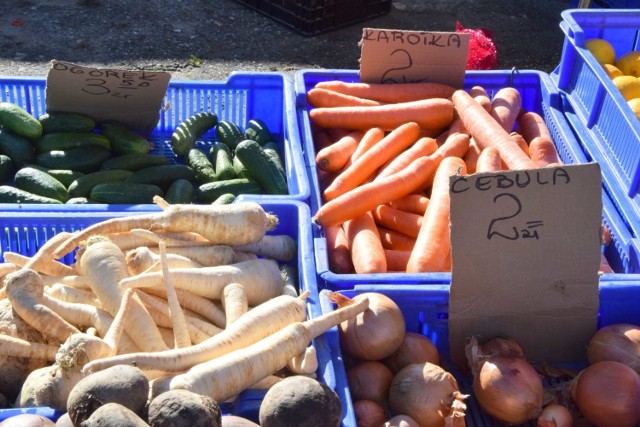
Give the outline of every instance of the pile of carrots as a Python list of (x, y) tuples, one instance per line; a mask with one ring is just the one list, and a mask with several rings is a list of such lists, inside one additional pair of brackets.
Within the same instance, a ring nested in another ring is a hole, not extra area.
[(323, 81), (307, 92), (322, 202), (313, 219), (323, 228), (327, 242), (330, 270), (335, 273), (446, 272), (451, 270), (449, 218), (449, 177), (455, 174), (530, 169), (560, 165), (561, 161), (550, 132), (541, 114), (523, 109), (520, 91), (511, 87), (502, 88), (491, 96), (483, 87), (475, 86), (468, 91), (437, 83), (373, 84)]

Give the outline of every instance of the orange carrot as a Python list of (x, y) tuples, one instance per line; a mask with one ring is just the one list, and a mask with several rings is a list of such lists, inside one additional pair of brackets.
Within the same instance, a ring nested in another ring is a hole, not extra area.
[(345, 165), (356, 148), (359, 142), (362, 137), (362, 133), (358, 131), (353, 131), (316, 153), (316, 162), (319, 169), (330, 172), (337, 172)]
[(421, 193), (417, 193), (415, 194), (410, 194), (391, 201), (389, 203), (390, 206), (400, 210), (417, 214), (423, 215), (428, 205), (429, 198), (425, 194)]
[(378, 226), (378, 232), (383, 248), (387, 249), (400, 250), (404, 250), (411, 251), (415, 244), (416, 239), (399, 232), (380, 226)]
[(463, 157), (466, 165), (468, 174), (472, 174), (476, 172), (476, 167), (477, 163), (481, 150), (477, 145), (473, 139), (471, 139), (468, 150)]
[(354, 106), (371, 106), (380, 105), (380, 103), (369, 99), (365, 99), (322, 88), (313, 88), (307, 92), (307, 103), (314, 108), (323, 107)]
[(378, 205), (372, 213), (377, 225), (400, 232), (414, 238), (418, 236), (423, 219), (422, 215), (412, 213), (396, 209), (387, 205)]
[(499, 90), (494, 97), (491, 103), (491, 109), (490, 114), (502, 127), (505, 131), (510, 132), (512, 131), (521, 108), (522, 102), (520, 92), (516, 89), (512, 87), (506, 87)]
[(525, 139), (520, 133), (516, 132), (511, 132), (510, 135), (522, 150), (522, 151), (528, 155), (529, 155), (529, 148), (528, 143)]
[(415, 122), (408, 122), (395, 129), (367, 151), (359, 158), (339, 174), (329, 187), (327, 187), (323, 193), (326, 200), (331, 200), (358, 186), (362, 183), (377, 170), (377, 168), (389, 159), (399, 154), (407, 147), (415, 142), (418, 137), (419, 127)]
[(533, 139), (529, 145), (529, 152), (532, 160), (536, 163), (538, 167), (553, 166), (562, 164), (558, 153), (555, 144), (552, 139), (542, 136), (540, 136)]
[(344, 223), (344, 229), (347, 237), (355, 272), (358, 274), (383, 273), (387, 271), (386, 259), (384, 255), (384, 251), (373, 216), (370, 212), (366, 212)]
[(518, 131), (529, 144), (536, 136), (544, 136), (552, 140), (552, 135), (545, 122), (543, 117), (539, 114), (535, 112), (530, 111), (522, 114), (518, 119)]
[[(437, 158), (438, 162), (447, 157), (457, 157), (461, 158), (468, 152), (470, 141), (470, 137), (466, 134), (459, 133), (450, 135), (447, 139), (436, 151), (433, 155)], [(425, 183), (426, 187), (430, 187), (432, 184), (435, 171), (433, 171)]]
[(409, 148), (390, 159), (377, 175), (375, 179), (380, 179), (393, 174), (403, 169), (418, 157), (432, 155), (438, 147), (435, 139), (427, 137), (424, 137), (419, 139), (412, 145)]
[(449, 218), (450, 207), (449, 184), (449, 177), (455, 174), (466, 174), (466, 165), (462, 159), (455, 157), (449, 157), (442, 160), (436, 172), (432, 188), (430, 201), (424, 216), (421, 228), (407, 265), (407, 272), (441, 272), (450, 270), (451, 248)]
[(406, 268), (411, 252), (410, 250), (404, 250), (384, 249), (384, 251), (387, 263), (387, 270), (390, 272), (405, 272)]
[(476, 172), (496, 172), (504, 169), (502, 163), (499, 152), (495, 147), (486, 147), (480, 154), (477, 161), (476, 168)]
[(325, 108), (315, 108), (310, 111), (309, 116), (312, 121), (323, 127), (337, 127), (360, 130), (364, 130), (374, 127), (379, 127), (387, 132), (409, 122), (416, 122), (421, 128), (429, 130), (441, 130), (450, 124), (453, 118), (453, 104), (448, 99), (440, 98), (433, 98), (416, 101), (365, 107), (359, 106), (352, 106)]
[(463, 90), (457, 90), (452, 97), (455, 107), (465, 126), (470, 132), (478, 145), (482, 149), (488, 146), (495, 146), (500, 152), (501, 157), (506, 164), (508, 168), (514, 170), (536, 168), (535, 164), (518, 146), (508, 132), (503, 129), (501, 125), (494, 120), (491, 115), (484, 110), (468, 93)]
[(453, 155), (459, 153), (461, 157), (468, 149), (469, 139), (468, 135), (458, 134), (453, 138), (431, 155), (418, 158), (403, 170), (380, 180), (366, 183), (343, 194), (335, 199), (329, 201), (320, 207), (313, 218), (319, 225), (324, 226), (341, 223), (365, 212), (370, 211), (377, 206), (406, 195), (421, 191), (427, 186), (444, 155)]
[(385, 135), (384, 131), (379, 128), (371, 128), (365, 132), (363, 136), (355, 150), (352, 154), (350, 159), (346, 166), (355, 161), (359, 158), (372, 147), (383, 139)]
[(475, 99), (486, 111), (490, 112), (492, 107), (490, 98), (488, 94), (484, 88), (480, 86), (475, 86), (468, 90), (469, 95)]
[(353, 269), (347, 238), (342, 225), (324, 227), (328, 256), (328, 266), (330, 271), (339, 274), (345, 274), (351, 272)]
[(374, 100), (385, 103), (395, 103), (404, 102), (434, 98), (449, 98), (456, 89), (448, 85), (436, 83), (409, 83), (387, 84), (363, 83), (351, 83), (339, 81), (327, 81), (320, 82), (314, 87), (327, 89), (357, 97)]

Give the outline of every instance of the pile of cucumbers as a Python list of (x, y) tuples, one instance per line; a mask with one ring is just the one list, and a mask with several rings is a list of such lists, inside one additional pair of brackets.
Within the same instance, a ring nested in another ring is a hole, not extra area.
[[(178, 126), (172, 134), (170, 144), (179, 162), (172, 162), (165, 155), (151, 154), (152, 145), (148, 139), (119, 122), (108, 121), (97, 124), (89, 117), (76, 113), (48, 113), (36, 118), (16, 104), (0, 101), (0, 203), (32, 203), (67, 204), (90, 203), (125, 204), (149, 204), (157, 194), (171, 203), (229, 203), (239, 194), (289, 194), (282, 158), (266, 124), (258, 119), (251, 120), (243, 131), (235, 123), (219, 120), (214, 112), (197, 112)], [(217, 141), (209, 149), (196, 148), (196, 143), (201, 136), (215, 127)]]

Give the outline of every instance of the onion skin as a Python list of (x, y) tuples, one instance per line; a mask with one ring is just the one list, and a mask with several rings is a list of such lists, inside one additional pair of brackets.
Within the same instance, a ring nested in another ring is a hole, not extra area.
[(384, 427), (419, 427), (418, 423), (410, 417), (406, 415), (398, 415), (393, 417), (381, 426)]
[(460, 393), (457, 382), (453, 376), (439, 366), (429, 363), (409, 364), (394, 376), (389, 392), (389, 405), (393, 414), (398, 415), (402, 414), (410, 417), (417, 422), (420, 427), (456, 427), (465, 425), (464, 414), (466, 407), (464, 401), (467, 396)]
[(512, 339), (499, 337), (494, 337), (480, 346), (480, 350), (482, 353), (483, 357), (488, 357), (499, 356), (515, 358), (525, 358), (524, 351), (518, 342)]
[(519, 358), (509, 358), (497, 356), (481, 361), (476, 371), (474, 371), (473, 391), (480, 407), (492, 417), (506, 424), (521, 424), (538, 417), (542, 409), (543, 391), (542, 378), (526, 360)]
[[(369, 298), (369, 308), (363, 312), (339, 325), (341, 350), (346, 354), (356, 359), (377, 361), (386, 358), (395, 352), (401, 344), (405, 333), (405, 322), (403, 313), (395, 302), (385, 295), (377, 292), (367, 292), (354, 297), (352, 301), (357, 301), (363, 298)], [(351, 299), (333, 291), (330, 296), (333, 301), (337, 303), (338, 307), (351, 303)]]
[(371, 400), (381, 405), (385, 404), (388, 398), (389, 388), (394, 375), (383, 363), (376, 361), (363, 361), (347, 369), (346, 373), (350, 393), (353, 401), (364, 400)]
[(559, 404), (549, 404), (543, 408), (543, 409), (537, 420), (537, 427), (573, 427), (573, 416), (570, 410), (564, 406)]
[(407, 331), (399, 348), (391, 355), (382, 361), (394, 374), (398, 372), (407, 365), (414, 363), (423, 363), (427, 362), (435, 364), (439, 364), (439, 354), (437, 348), (429, 338), (419, 333)]
[(385, 423), (387, 417), (382, 406), (375, 402), (368, 400), (358, 400), (353, 403), (357, 423), (357, 427), (379, 427)]
[(593, 336), (589, 342), (587, 349), (587, 357), (590, 364), (602, 361), (615, 361), (623, 363), (629, 366), (640, 374), (640, 327), (632, 324), (628, 324), (620, 323), (606, 326), (598, 330)]
[(630, 367), (622, 363), (614, 361), (602, 361), (590, 365), (582, 370), (570, 383), (569, 390), (577, 408), (586, 419), (597, 427), (634, 427), (640, 422), (640, 376)]

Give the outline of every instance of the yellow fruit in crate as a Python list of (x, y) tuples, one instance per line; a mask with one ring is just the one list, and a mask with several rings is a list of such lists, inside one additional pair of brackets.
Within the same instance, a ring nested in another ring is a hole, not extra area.
[(640, 51), (633, 51), (625, 54), (620, 57), (615, 63), (616, 67), (622, 71), (624, 75), (639, 77), (640, 75)]
[(603, 67), (608, 76), (612, 79), (616, 77), (618, 77), (624, 75), (621, 70), (616, 67), (615, 65), (611, 64), (603, 64)]
[(617, 77), (612, 80), (613, 83), (620, 91), (623, 97), (628, 101), (634, 98), (640, 98), (640, 79), (632, 76), (625, 75)]
[(600, 64), (614, 64), (616, 59), (616, 53), (612, 45), (607, 41), (603, 39), (599, 38), (593, 38), (585, 41), (585, 46), (593, 55)]
[(640, 120), (640, 98), (634, 98), (626, 102), (630, 107), (634, 113), (636, 117)]

